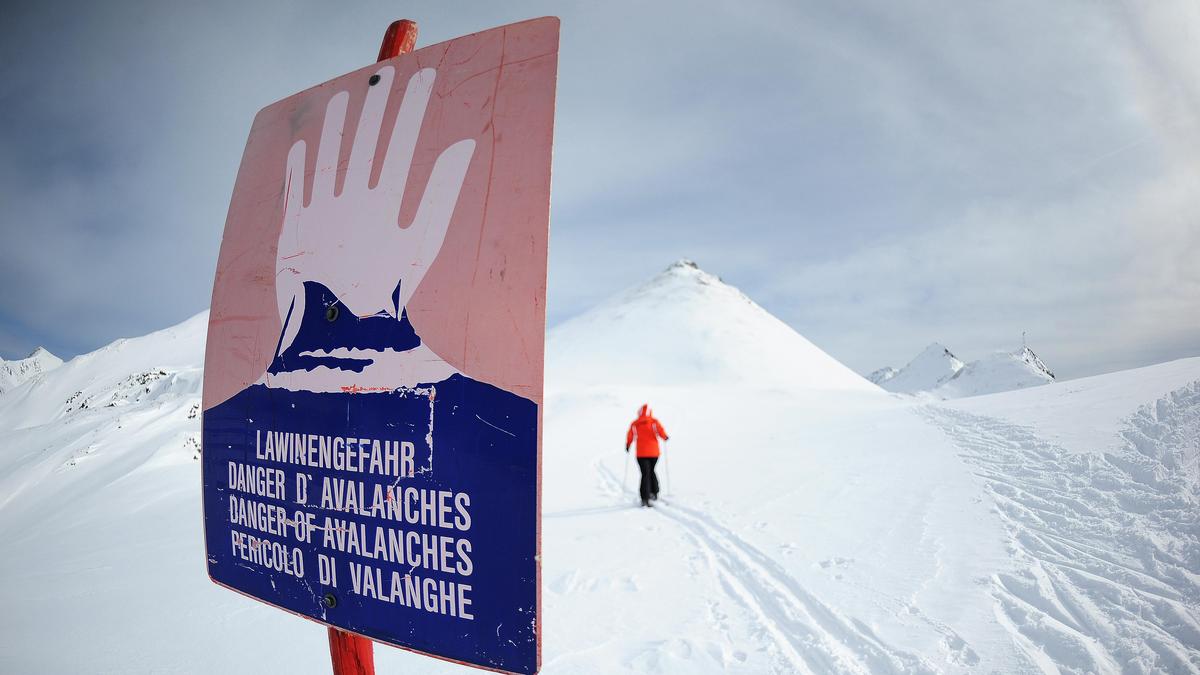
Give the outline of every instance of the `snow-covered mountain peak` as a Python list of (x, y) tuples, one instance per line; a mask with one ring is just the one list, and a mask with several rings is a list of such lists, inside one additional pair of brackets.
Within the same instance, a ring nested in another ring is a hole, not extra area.
[(954, 377), (965, 364), (942, 344), (935, 342), (929, 345), (911, 361), (889, 378), (881, 382), (881, 386), (890, 391), (901, 393), (913, 393), (934, 389)]
[(694, 270), (701, 271), (697, 263), (690, 259), (686, 258), (681, 258), (670, 265), (667, 269), (667, 271), (680, 270)]
[(23, 359), (8, 361), (0, 359), (0, 393), (6, 392), (19, 386), (25, 382), (37, 377), (62, 365), (62, 360), (43, 347), (39, 346)]
[(1054, 375), (1028, 346), (1015, 351), (997, 351), (985, 357), (967, 364), (953, 377), (932, 392), (942, 398), (956, 398), (1001, 392), (1041, 385), (1054, 381)]
[(26, 360), (31, 359), (49, 359), (57, 361), (61, 364), (61, 360), (44, 347), (38, 345), (26, 358)]
[(660, 298), (677, 299), (680, 293), (701, 293), (710, 292), (727, 296), (749, 304), (754, 304), (751, 300), (737, 289), (727, 284), (719, 277), (704, 270), (692, 260), (684, 258), (673, 263), (646, 282), (611, 298), (601, 305), (626, 304), (637, 298), (656, 296)]
[(909, 364), (933, 360), (939, 362), (951, 360), (958, 360), (956, 356), (946, 347), (943, 344), (936, 342), (931, 343)]
[(667, 267), (659, 276), (662, 277), (673, 277), (681, 279), (688, 279), (702, 284), (723, 283), (720, 278), (704, 270), (695, 262), (686, 258), (681, 258)]
[(876, 387), (828, 355), (732, 286), (686, 259), (676, 262), (645, 283), (618, 294), (589, 311), (554, 328), (550, 333), (547, 357), (547, 372), (552, 374), (551, 386), (596, 384), (675, 385), (686, 383), (758, 384), (816, 389), (841, 389), (877, 391)]
[(890, 392), (913, 394), (928, 392), (942, 399), (958, 398), (1023, 388), (1053, 382), (1054, 374), (1028, 345), (1014, 351), (999, 351), (976, 361), (964, 363), (942, 344), (935, 342), (929, 345), (902, 369), (882, 368), (872, 373), (868, 378)]

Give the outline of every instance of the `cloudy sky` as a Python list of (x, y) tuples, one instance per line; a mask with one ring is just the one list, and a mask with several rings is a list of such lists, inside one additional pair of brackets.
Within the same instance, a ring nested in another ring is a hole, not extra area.
[(857, 371), (901, 364), (931, 341), (941, 341), (967, 360), (1020, 343), (1022, 330), (1050, 366), (1068, 378), (1200, 354), (1200, 8), (1190, 2), (664, 2), (656, 3), (456, 2), (260, 2), (142, 2), (66, 3), (8, 1), (0, 11), (0, 358), (18, 358), (40, 344), (65, 357), (175, 323), (206, 308), (226, 209), (250, 121), (264, 105), (373, 61), (383, 29), (393, 18), (414, 18), (421, 26), (418, 47), (516, 20), (551, 14), (562, 18), (550, 272), (550, 321), (552, 325), (683, 257), (695, 258)]

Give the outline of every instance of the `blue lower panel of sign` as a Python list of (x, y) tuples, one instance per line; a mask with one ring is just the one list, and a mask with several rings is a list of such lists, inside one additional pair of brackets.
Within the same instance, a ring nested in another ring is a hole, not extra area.
[(214, 581), (280, 607), (383, 642), (456, 660), (517, 673), (536, 670), (537, 407), (532, 401), (456, 374), (442, 382), (386, 392), (316, 393), (254, 385), (204, 413), (204, 504), (209, 572)]

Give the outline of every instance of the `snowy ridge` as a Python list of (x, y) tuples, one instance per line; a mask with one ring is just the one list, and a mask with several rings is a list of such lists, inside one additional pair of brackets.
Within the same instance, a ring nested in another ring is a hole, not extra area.
[(23, 359), (8, 361), (0, 359), (0, 394), (13, 389), (30, 380), (40, 376), (63, 364), (62, 360), (42, 347), (37, 347), (30, 355)]
[(546, 371), (556, 380), (601, 385), (615, 385), (699, 382), (736, 382), (760, 385), (797, 385), (814, 389), (877, 391), (876, 387), (824, 352), (741, 293), (688, 260), (680, 260), (648, 282), (617, 295), (584, 314), (561, 324), (550, 332)]
[(1035, 371), (1045, 375), (1052, 379), (1055, 377), (1053, 373), (1033, 350), (1027, 346), (1023, 346), (1021, 350), (1015, 354), (1020, 360), (1028, 365)]
[(44, 376), (6, 394), (0, 401), (0, 429), (20, 429), (44, 424), (78, 410), (106, 406), (118, 406), (168, 393), (199, 394), (208, 315), (205, 311), (178, 325), (137, 338), (120, 339), (93, 352), (81, 355), (58, 367)]

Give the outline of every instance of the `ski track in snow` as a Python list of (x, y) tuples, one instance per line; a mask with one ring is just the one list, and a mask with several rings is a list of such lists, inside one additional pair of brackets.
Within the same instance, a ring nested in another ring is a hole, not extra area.
[[(886, 645), (868, 627), (857, 621), (844, 618), (807, 591), (777, 563), (713, 518), (673, 501), (669, 503), (658, 502), (653, 512), (677, 524), (696, 546), (715, 574), (722, 589), (753, 616), (763, 635), (769, 637), (768, 648), (777, 656), (776, 673), (933, 673), (938, 671), (922, 658)], [(618, 477), (597, 460), (594, 465), (607, 493), (616, 499), (627, 499)]]
[(997, 618), (1033, 663), (1046, 672), (1200, 673), (1200, 497), (1196, 463), (1200, 439), (1200, 385), (1198, 381), (1140, 409), (1128, 422), (1121, 447), (1107, 452), (1074, 453), (1041, 439), (1028, 428), (939, 406), (926, 406), (921, 412), (951, 438), (990, 494), (1009, 537), (1014, 569), (991, 577)]

